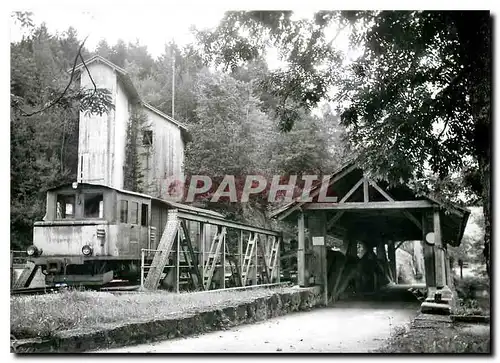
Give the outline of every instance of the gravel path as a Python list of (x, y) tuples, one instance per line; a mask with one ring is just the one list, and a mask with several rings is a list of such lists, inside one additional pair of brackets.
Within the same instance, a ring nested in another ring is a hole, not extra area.
[(396, 327), (408, 324), (417, 313), (419, 307), (419, 303), (397, 302), (339, 302), (333, 307), (325, 308), (283, 316), (255, 324), (238, 326), (225, 331), (212, 332), (202, 335), (101, 351), (98, 352), (117, 353), (131, 352), (140, 353), (155, 353), (178, 352), (190, 353), (197, 352), (338, 352), (346, 353), (365, 352), (381, 347)]

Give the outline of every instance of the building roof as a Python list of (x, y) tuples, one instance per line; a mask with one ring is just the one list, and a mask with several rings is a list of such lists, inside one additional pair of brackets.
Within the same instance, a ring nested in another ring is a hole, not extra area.
[[(96, 62), (104, 64), (113, 69), (117, 74), (119, 78), (132, 98), (137, 100), (142, 106), (155, 113), (166, 120), (178, 126), (183, 132), (187, 132), (188, 130), (187, 126), (162, 112), (151, 105), (141, 100), (140, 96), (137, 91), (127, 71), (99, 55), (94, 55), (94, 56), (85, 61), (85, 65), (83, 62), (79, 64), (75, 67), (75, 71), (81, 71), (84, 67)], [(71, 69), (68, 71), (71, 72)]]
[[(443, 226), (443, 234), (451, 245), (456, 246), (460, 244), (470, 211), (468, 209), (449, 203), (445, 204), (427, 196), (417, 196), (413, 190), (405, 185), (386, 187), (395, 201), (417, 201), (421, 200), (435, 206), (440, 209), (440, 213)], [(340, 195), (346, 195), (361, 177), (363, 177), (363, 171), (352, 158), (342, 165), (334, 172), (329, 176), (330, 186), (335, 186), (334, 191), (340, 191)], [(268, 213), (270, 217), (284, 220), (291, 219), (293, 220), (296, 216), (296, 212), (300, 212), (303, 208), (307, 209), (307, 202), (301, 201), (300, 197)], [(354, 210), (348, 211), (352, 216), (356, 215), (358, 219), (362, 212), (366, 214), (373, 213), (373, 209), (368, 209), (364, 210), (358, 207)], [(413, 225), (406, 226), (406, 224), (397, 232), (401, 236), (415, 235), (415, 231), (407, 233), (401, 229), (414, 229)], [(311, 189), (310, 196), (317, 194), (322, 185), (320, 183)], [(347, 220), (341, 218), (337, 220), (340, 229), (346, 230), (341, 225)], [(387, 211), (386, 214), (394, 217), (395, 211)], [(381, 222), (384, 220), (379, 216), (380, 219), (373, 218)], [(345, 223), (345, 225), (350, 225), (350, 223)], [(333, 213), (336, 211), (332, 211), (328, 213)]]
[[(211, 210), (195, 207), (185, 204), (170, 201), (158, 198), (145, 194), (111, 187), (103, 184), (91, 183), (78, 183), (78, 186), (89, 187), (99, 187), (117, 191), (122, 194), (130, 195), (139, 197), (162, 203), (168, 206), (173, 209), (178, 209), (189, 212), (193, 212), (199, 214), (211, 216), (213, 217), (224, 218), (222, 214)], [(66, 183), (61, 185), (47, 189), (47, 191), (58, 191), (56, 190), (72, 187), (73, 183)]]

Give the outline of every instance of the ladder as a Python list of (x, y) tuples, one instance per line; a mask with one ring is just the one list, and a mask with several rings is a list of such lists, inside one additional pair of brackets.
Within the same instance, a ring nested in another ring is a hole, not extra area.
[(14, 290), (15, 289), (28, 287), (36, 273), (38, 269), (38, 266), (31, 262), (27, 262), (26, 266), (19, 277), (13, 285)]
[[(217, 233), (215, 234), (211, 244), (209, 253), (208, 258), (204, 266), (203, 274), (204, 278), (203, 283), (205, 290), (209, 290), (211, 285), (213, 276), (215, 271), (217, 261), (220, 256), (221, 246), (224, 242), (226, 234), (226, 227), (218, 227)], [(222, 272), (225, 273), (225, 271)]]
[(159, 244), (156, 251), (152, 262), (144, 282), (144, 288), (153, 290), (157, 288), (164, 270), (166, 264), (167, 264), (170, 253), (178, 232), (180, 222), (177, 216), (177, 210), (168, 211), (167, 221)]
[(196, 290), (203, 286), (201, 283), (202, 279), (197, 260), (195, 253), (193, 249), (192, 244), (187, 226), (185, 221), (181, 221), (181, 225), (183, 237), (180, 240), (180, 248), (185, 260), (186, 261), (189, 275), (193, 284), (193, 288)]
[(245, 254), (243, 261), (241, 277), (242, 282), (242, 286), (246, 286), (247, 281), (250, 268), (254, 254), (255, 246), (257, 239), (258, 238), (256, 233), (252, 232), (251, 232), (249, 236), (249, 237)]
[(271, 247), (268, 259), (269, 277), (269, 281), (271, 284), (275, 274), (276, 268), (278, 265), (278, 256), (280, 245), (280, 238), (275, 236), (271, 236), (272, 240)]

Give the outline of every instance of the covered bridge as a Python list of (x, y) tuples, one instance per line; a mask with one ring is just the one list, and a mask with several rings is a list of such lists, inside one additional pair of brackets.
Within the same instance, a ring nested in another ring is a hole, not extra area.
[[(360, 280), (370, 284), (374, 291), (395, 280), (396, 270), (395, 251), (402, 241), (421, 240), (423, 245), (427, 291), (427, 299), (422, 305), (422, 309), (432, 310), (437, 309), (449, 311), (452, 301), (451, 285), (452, 277), (447, 249), (447, 245), (456, 246), (460, 244), (470, 212), (466, 209), (456, 206), (447, 205), (445, 209), (443, 204), (428, 197), (420, 197), (406, 185), (389, 186), (385, 183), (370, 179), (355, 162), (348, 162), (337, 170), (330, 176), (326, 195), (337, 197), (337, 203), (318, 203), (318, 195), (325, 194), (324, 186), (319, 185), (311, 189), (310, 196), (313, 201), (305, 202), (297, 199), (273, 211), (271, 217), (297, 224), (298, 237), (298, 282), (300, 286), (322, 285), (325, 302), (338, 300), (349, 284), (358, 284)], [(335, 256), (325, 242), (328, 236), (329, 241), (333, 237), (343, 242), (345, 254)], [(358, 250), (360, 246), (365, 252), (362, 257), (358, 259)]]

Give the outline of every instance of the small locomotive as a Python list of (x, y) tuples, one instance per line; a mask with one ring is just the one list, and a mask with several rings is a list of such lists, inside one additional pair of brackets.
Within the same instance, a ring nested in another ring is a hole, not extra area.
[(101, 286), (116, 278), (135, 282), (140, 278), (141, 260), (141, 249), (156, 249), (166, 223), (168, 211), (174, 209), (209, 217), (222, 217), (222, 215), (212, 211), (163, 200), (144, 194), (112, 188), (104, 185), (85, 183), (75, 183), (54, 188), (47, 191), (46, 211), (43, 221), (35, 222), (33, 245), (27, 248), (28, 259), (41, 269), (48, 286), (67, 285)]

